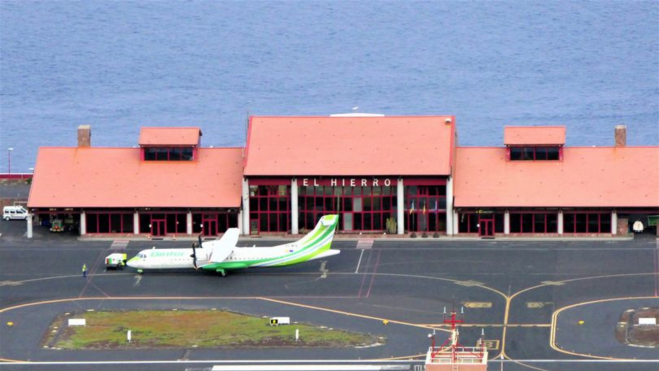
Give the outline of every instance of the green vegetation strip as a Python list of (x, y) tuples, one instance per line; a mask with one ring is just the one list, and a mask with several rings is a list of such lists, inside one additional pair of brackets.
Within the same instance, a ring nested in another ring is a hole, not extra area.
[[(384, 339), (368, 334), (353, 333), (304, 324), (270, 326), (268, 318), (256, 317), (224, 311), (202, 310), (182, 310), (180, 311), (113, 311), (87, 312), (71, 316), (60, 316), (51, 325), (45, 339), (53, 348), (70, 349), (78, 349), (193, 348), (227, 348), (328, 347), (332, 348), (341, 347), (369, 346), (378, 343), (384, 343)], [(51, 335), (57, 327), (65, 326), (69, 318), (86, 318), (86, 326), (73, 326), (63, 328), (53, 340)], [(131, 343), (126, 342), (128, 329), (133, 334)], [(300, 337), (299, 342), (295, 341), (295, 329), (299, 329)]]

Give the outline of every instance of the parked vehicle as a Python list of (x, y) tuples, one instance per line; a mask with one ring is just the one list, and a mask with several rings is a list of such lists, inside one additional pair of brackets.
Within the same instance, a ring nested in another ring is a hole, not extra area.
[(118, 253), (114, 253), (109, 255), (105, 258), (105, 264), (106, 268), (113, 268), (117, 270), (121, 270), (125, 266), (127, 259), (127, 254)]
[(51, 224), (50, 232), (56, 233), (60, 233), (64, 232), (64, 225), (62, 220), (60, 219), (54, 219)]
[(3, 219), (7, 221), (12, 220), (27, 220), (29, 216), (28, 211), (22, 206), (5, 206), (3, 209)]

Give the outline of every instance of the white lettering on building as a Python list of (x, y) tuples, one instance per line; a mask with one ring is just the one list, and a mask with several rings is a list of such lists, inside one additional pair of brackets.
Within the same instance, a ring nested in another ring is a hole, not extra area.
[[(341, 186), (345, 187), (346, 186), (354, 187), (358, 185), (363, 186), (369, 186), (369, 179), (349, 179), (341, 178)], [(330, 186), (335, 187), (339, 185), (338, 178), (329, 179)], [(307, 187), (310, 185), (309, 178), (302, 178), (302, 186)], [(391, 180), (386, 177), (383, 181), (383, 186), (391, 186)], [(379, 186), (380, 179), (373, 179), (370, 184), (375, 187)], [(313, 178), (313, 186), (320, 186), (318, 179)]]

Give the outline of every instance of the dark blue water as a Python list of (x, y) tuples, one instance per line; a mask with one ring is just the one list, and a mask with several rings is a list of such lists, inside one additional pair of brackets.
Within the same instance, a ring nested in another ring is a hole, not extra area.
[(568, 145), (613, 145), (613, 125), (627, 123), (629, 145), (659, 145), (659, 1), (573, 2), (561, 1), (457, 2), (381, 2), (365, 1), (318, 2), (102, 1), (0, 1), (0, 6), (1, 97), (0, 106), (0, 173), (7, 170), (6, 148), (12, 147), (12, 172), (25, 172), (34, 165), (38, 146), (75, 146), (77, 125), (92, 124), (94, 146), (136, 146), (140, 126), (200, 126), (204, 132), (203, 145), (228, 146), (244, 145), (246, 115), (324, 115), (349, 111), (359, 105), (359, 111), (401, 115), (456, 114), (461, 145), (502, 145), (503, 125), (567, 125)]

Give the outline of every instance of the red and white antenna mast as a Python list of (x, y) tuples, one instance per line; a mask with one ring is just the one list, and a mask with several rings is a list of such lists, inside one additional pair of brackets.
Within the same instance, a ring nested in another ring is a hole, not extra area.
[(460, 318), (458, 318), (454, 306), (448, 320), (445, 307), (443, 324), (451, 324), (451, 336), (439, 347), (435, 347), (435, 332), (429, 335), (432, 342), (426, 358), (426, 371), (459, 370), (460, 364), (465, 365), (469, 364), (469, 370), (480, 370), (485, 371), (487, 368), (487, 350), (484, 344), (484, 331), (483, 331), (476, 347), (465, 347), (459, 341), (459, 330), (457, 325), (465, 322), (464, 317), (464, 308), (461, 308)]

